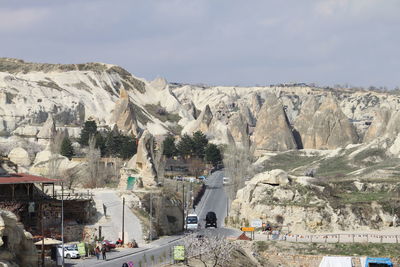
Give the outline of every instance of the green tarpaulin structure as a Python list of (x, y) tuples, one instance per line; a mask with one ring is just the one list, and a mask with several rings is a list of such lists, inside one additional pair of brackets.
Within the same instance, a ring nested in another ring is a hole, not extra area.
[(137, 178), (135, 177), (131, 177), (130, 175), (127, 179), (127, 190), (132, 190), (134, 186), (134, 185), (136, 182)]
[(174, 261), (184, 261), (185, 259), (185, 247), (181, 245), (177, 246), (174, 246), (174, 247), (173, 253)]
[(84, 256), (86, 256), (86, 252), (85, 243), (82, 242), (82, 243), (77, 244), (77, 248), (78, 248), (79, 255)]

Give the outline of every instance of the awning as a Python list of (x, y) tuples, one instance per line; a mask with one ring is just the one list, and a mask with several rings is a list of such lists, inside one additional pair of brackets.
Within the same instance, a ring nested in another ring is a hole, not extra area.
[(375, 258), (367, 257), (366, 260), (366, 265), (364, 266), (369, 266), (370, 263), (386, 265), (389, 267), (392, 267), (393, 265), (393, 264), (389, 258)]
[[(45, 238), (44, 241), (44, 245), (55, 245), (62, 244), (62, 241), (55, 239), (49, 238)], [(38, 245), (42, 245), (42, 240), (39, 241), (33, 244)]]
[(319, 267), (352, 267), (352, 262), (351, 257), (342, 257), (328, 256), (324, 256), (320, 263)]

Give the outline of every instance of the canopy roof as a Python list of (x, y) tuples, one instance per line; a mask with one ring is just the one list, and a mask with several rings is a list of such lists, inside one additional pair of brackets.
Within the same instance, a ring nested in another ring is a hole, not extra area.
[[(62, 241), (55, 239), (49, 238), (45, 238), (44, 241), (44, 245), (55, 245), (62, 244)], [(33, 244), (38, 245), (42, 245), (42, 240), (38, 241)]]
[(388, 258), (375, 258), (367, 257), (366, 261), (366, 265), (367, 267), (369, 263), (382, 264), (384, 264), (388, 266), (393, 266), (393, 265), (390, 259)]
[(324, 256), (320, 263), (319, 267), (352, 267), (352, 262), (351, 257), (342, 257), (328, 256)]
[(23, 173), (19, 173), (17, 174), (13, 173), (9, 173), (7, 174), (1, 174), (0, 177), (0, 185), (5, 184), (18, 184), (39, 183), (48, 183), (53, 184), (59, 180), (47, 178), (39, 176), (31, 175)]

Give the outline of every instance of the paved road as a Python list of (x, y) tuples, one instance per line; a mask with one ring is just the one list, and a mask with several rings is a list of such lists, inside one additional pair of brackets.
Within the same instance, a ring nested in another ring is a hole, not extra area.
[[(105, 261), (92, 259), (82, 261), (76, 260), (74, 266), (111, 266), (120, 267), (123, 263), (131, 261), (137, 266), (155, 266), (160, 265), (160, 262), (165, 263), (171, 262), (171, 250), (174, 245), (183, 244), (184, 234), (162, 238), (151, 243), (149, 248), (142, 247), (138, 249), (128, 249), (123, 252), (108, 253), (109, 260)], [(195, 212), (198, 214), (200, 219), (205, 219), (206, 213), (209, 211), (213, 211), (216, 213), (218, 221), (218, 229), (209, 228), (204, 230), (204, 220), (202, 229), (197, 233), (203, 234), (206, 232), (213, 235), (232, 236), (237, 236), (241, 233), (236, 230), (222, 227), (224, 223), (224, 219), (226, 215), (227, 200), (222, 183), (223, 171), (213, 173), (208, 179), (206, 192), (201, 201), (196, 208)]]
[(218, 227), (224, 227), (224, 220), (227, 214), (227, 197), (224, 190), (223, 186), (222, 181), (224, 174), (222, 171), (218, 171), (211, 174), (208, 178), (206, 183), (207, 189), (200, 203), (196, 206), (195, 212), (199, 217), (202, 229), (205, 225), (205, 219), (207, 212), (212, 211), (216, 212), (217, 218), (217, 223)]
[[(100, 191), (95, 191), (94, 199), (96, 203), (97, 210), (103, 213), (103, 204), (105, 204), (107, 208), (107, 216), (105, 217), (103, 216), (99, 222), (102, 227), (102, 234), (104, 237), (106, 239), (114, 241), (122, 237), (122, 200), (118, 197), (114, 191), (98, 190)], [(125, 204), (125, 240), (130, 242), (133, 237), (140, 245), (144, 244), (142, 230), (140, 220), (131, 212), (129, 208)]]

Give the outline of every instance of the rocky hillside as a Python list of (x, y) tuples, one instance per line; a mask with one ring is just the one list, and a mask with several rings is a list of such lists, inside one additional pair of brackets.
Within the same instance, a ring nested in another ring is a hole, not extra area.
[[(155, 169), (151, 162), (155, 153), (149, 153), (160, 136), (170, 133), (177, 135), (201, 130), (216, 144), (235, 144), (239, 147), (249, 148), (256, 160), (250, 172), (257, 175), (239, 191), (233, 207), (238, 216), (235, 220), (269, 214), (269, 219), (275, 222), (294, 224), (298, 228), (312, 231), (349, 228), (345, 224), (349, 221), (351, 227), (365, 226), (371, 228), (379, 228), (389, 225), (394, 214), (400, 210), (389, 205), (387, 192), (396, 192), (398, 187), (400, 146), (400, 97), (392, 91), (388, 93), (346, 89), (321, 88), (303, 85), (288, 85), (257, 87), (231, 87), (170, 84), (160, 77), (151, 82), (134, 76), (119, 66), (100, 63), (70, 64), (66, 65), (29, 63), (16, 59), (0, 58), (0, 154), (7, 155), (23, 167), (39, 173), (48, 165), (51, 153), (43, 151), (56, 130), (66, 131), (73, 139), (79, 136), (82, 123), (89, 119), (95, 120), (100, 128), (117, 126), (122, 132), (140, 137), (138, 153), (129, 162), (130, 169), (141, 166), (145, 184), (154, 185)], [(278, 182), (268, 183), (272, 169), (282, 169), (285, 173)], [(56, 160), (64, 169), (77, 168), (68, 159), (60, 157)]]
[(117, 124), (124, 130), (136, 132), (138, 127), (151, 129), (155, 133), (163, 134), (170, 131), (176, 121), (167, 122), (157, 116), (157, 107), (165, 109), (165, 112), (172, 112), (179, 114), (181, 108), (178, 101), (170, 92), (168, 86), (164, 80), (160, 79), (150, 82), (135, 77), (120, 67), (108, 64), (96, 63), (69, 65), (27, 63), (16, 59), (1, 58), (0, 63), (0, 134), (4, 136), (15, 135), (42, 138), (38, 133), (51, 114), (57, 127), (65, 127), (73, 137), (78, 134), (77, 126), (89, 118), (95, 119), (101, 126)]
[[(383, 136), (387, 137), (388, 147), (393, 145), (399, 131), (396, 122), (400, 105), (400, 98), (394, 94), (340, 89), (318, 88), (305, 86), (229, 87), (214, 87), (174, 84), (169, 84), (163, 79), (159, 78), (150, 82), (132, 75), (122, 68), (114, 65), (99, 63), (73, 64), (66, 65), (29, 63), (17, 59), (1, 58), (0, 63), (0, 135), (5, 136), (18, 136), (41, 139), (46, 139), (47, 135), (39, 132), (50, 116), (58, 128), (66, 128), (71, 136), (78, 136), (79, 126), (89, 118), (95, 119), (101, 127), (116, 125), (125, 132), (131, 132), (138, 136), (145, 128), (152, 134), (161, 135), (171, 132), (177, 134), (202, 130), (217, 143), (229, 143), (235, 141), (238, 145), (251, 142), (258, 151), (282, 151), (305, 148), (322, 149), (335, 149), (346, 145), (373, 141)], [(393, 148), (390, 152), (396, 154), (397, 150)]]
[(388, 157), (384, 148), (361, 145), (362, 144), (335, 150), (308, 150), (273, 153), (266, 154), (259, 158), (252, 166), (257, 174), (246, 182), (245, 186), (238, 191), (236, 198), (233, 202), (229, 220), (230, 225), (240, 225), (251, 219), (261, 219), (277, 226), (289, 226), (290, 231), (299, 233), (312, 232), (329, 232), (378, 229), (400, 226), (400, 159)]

